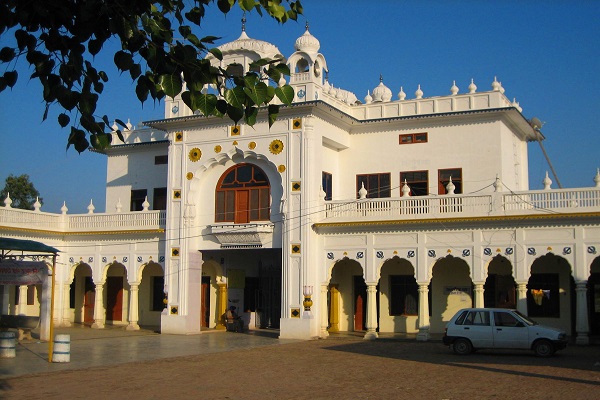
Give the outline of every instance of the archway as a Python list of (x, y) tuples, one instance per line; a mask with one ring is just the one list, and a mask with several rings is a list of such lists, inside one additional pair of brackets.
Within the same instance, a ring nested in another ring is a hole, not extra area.
[(356, 261), (345, 258), (336, 263), (332, 270), (329, 288), (328, 302), (329, 318), (329, 332), (350, 331), (365, 331), (367, 303), (366, 286), (364, 279), (362, 266)]
[(551, 253), (549, 253), (536, 259), (531, 266), (531, 273), (527, 287), (527, 315), (540, 323), (561, 329), (570, 334), (574, 331), (575, 318), (575, 296), (574, 283), (571, 273), (571, 267), (567, 260)]
[(128, 317), (129, 285), (126, 278), (126, 269), (124, 265), (117, 263), (113, 263), (108, 268), (106, 272), (106, 282), (104, 286), (105, 311), (105, 323), (111, 323), (114, 325), (120, 325), (125, 323)]
[(166, 305), (163, 301), (165, 297), (164, 292), (164, 274), (163, 267), (159, 264), (152, 261), (142, 267), (139, 291), (139, 300), (138, 305), (139, 325), (153, 328), (160, 327), (161, 318), (161, 314)]
[(418, 332), (418, 306), (419, 304), (418, 285), (415, 278), (415, 271), (413, 266), (408, 260), (395, 257), (385, 262), (382, 266), (379, 283), (379, 303), (378, 312), (379, 332), (400, 332), (404, 333), (413, 332)]
[(431, 306), (431, 315), (430, 324), (432, 333), (443, 333), (446, 324), (456, 312), (463, 308), (472, 307), (473, 302), (472, 297), (472, 282), (470, 276), (469, 265), (463, 260), (449, 255), (446, 257), (438, 260), (433, 267), (430, 293), (431, 297), (430, 308)]
[(488, 267), (488, 275), (484, 287), (484, 306), (487, 308), (505, 308), (516, 309), (516, 285), (512, 273), (512, 266), (509, 260), (500, 255), (496, 255), (491, 261)]
[(593, 261), (590, 268), (590, 274), (587, 285), (588, 305), (590, 332), (591, 335), (600, 335), (600, 257), (596, 257)]
[(85, 263), (80, 263), (75, 266), (72, 274), (73, 278), (70, 285), (69, 308), (73, 309), (71, 319), (74, 323), (84, 324), (90, 326), (94, 323), (95, 291), (95, 286), (92, 277), (92, 271), (91, 266)]

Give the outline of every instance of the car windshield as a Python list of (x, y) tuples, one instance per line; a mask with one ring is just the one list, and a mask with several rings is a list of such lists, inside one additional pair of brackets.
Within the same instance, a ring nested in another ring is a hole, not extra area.
[(531, 326), (534, 325), (538, 325), (538, 323), (528, 317), (524, 315), (520, 312), (516, 310), (514, 311), (527, 325)]

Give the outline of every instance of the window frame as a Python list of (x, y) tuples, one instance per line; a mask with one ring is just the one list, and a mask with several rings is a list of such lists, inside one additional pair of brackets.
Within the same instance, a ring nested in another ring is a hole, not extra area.
[[(270, 182), (267, 175), (262, 168), (254, 164), (248, 163), (241, 163), (233, 166), (228, 169), (222, 174), (217, 183), (215, 191), (215, 222), (220, 223), (224, 222), (237, 223), (249, 223), (253, 221), (270, 221), (270, 215), (271, 199)], [(240, 180), (238, 175), (246, 173), (243, 169), (248, 167), (251, 168), (250, 179), (246, 181)], [(247, 204), (246, 209), (239, 209), (240, 204)], [(257, 180), (258, 177), (265, 180)]]
[[(400, 179), (400, 195), (402, 195), (402, 189), (406, 179), (406, 182), (410, 189), (410, 196), (425, 196), (429, 195), (429, 170), (415, 170), (413, 171), (401, 171), (399, 175)], [(406, 174), (415, 174), (418, 173), (425, 173), (426, 176), (425, 181), (421, 180), (409, 179), (406, 178)], [(424, 182), (425, 184), (425, 189), (426, 189), (425, 193), (420, 194), (419, 192), (415, 193), (414, 190), (415, 187), (419, 188), (423, 185), (417, 185)]]
[(404, 134), (400, 134), (399, 137), (399, 144), (402, 145), (408, 144), (427, 143), (428, 141), (428, 132), (417, 132), (419, 133)]
[[(438, 195), (446, 195), (447, 193), (446, 186), (449, 181), (450, 176), (455, 187), (455, 194), (463, 194), (463, 177), (462, 168), (445, 168), (443, 169), (438, 169)], [(442, 174), (450, 172), (447, 179), (442, 179)], [(454, 171), (458, 172), (458, 178), (453, 173)]]
[[(365, 184), (365, 188), (367, 191), (367, 198), (391, 198), (391, 172), (381, 173), (359, 174), (356, 175), (356, 195), (358, 199), (359, 197), (358, 191), (362, 188), (361, 183), (364, 182)], [(381, 179), (385, 177), (388, 181), (387, 189), (384, 185), (382, 189)], [(377, 178), (377, 188), (375, 189), (371, 187), (371, 185), (373, 178)]]

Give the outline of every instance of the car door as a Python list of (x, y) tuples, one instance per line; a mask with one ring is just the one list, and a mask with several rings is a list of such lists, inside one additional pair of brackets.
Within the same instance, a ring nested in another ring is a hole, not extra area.
[(494, 311), (494, 323), (493, 332), (494, 348), (504, 348), (525, 349), (529, 348), (529, 330), (527, 326), (511, 312), (507, 310), (508, 311)]
[(493, 335), (490, 320), (490, 312), (483, 310), (470, 310), (463, 321), (462, 326), (458, 327), (458, 336), (462, 336), (468, 338), (471, 342), (474, 348), (483, 348), (492, 347), (493, 343)]

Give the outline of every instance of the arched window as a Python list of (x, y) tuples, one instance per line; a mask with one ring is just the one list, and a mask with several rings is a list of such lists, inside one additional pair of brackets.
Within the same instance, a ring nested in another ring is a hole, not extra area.
[(270, 219), (270, 185), (267, 177), (263, 170), (256, 166), (251, 164), (238, 164), (225, 172), (221, 177), (218, 183), (216, 191), (216, 214), (215, 218), (216, 222), (247, 223), (251, 221), (262, 221)]

